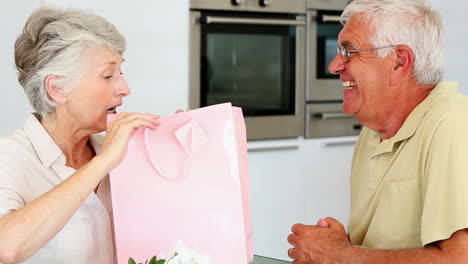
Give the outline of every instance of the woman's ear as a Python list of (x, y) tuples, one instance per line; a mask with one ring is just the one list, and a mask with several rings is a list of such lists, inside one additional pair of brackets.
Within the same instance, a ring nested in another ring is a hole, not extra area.
[(67, 95), (62, 91), (61, 87), (60, 87), (56, 84), (58, 80), (59, 80), (63, 77), (56, 75), (47, 75), (44, 82), (47, 89), (48, 94), (55, 102), (59, 104), (63, 104), (65, 103), (67, 99)]
[(396, 52), (396, 58), (392, 72), (391, 79), (391, 84), (396, 84), (402, 81), (412, 74), (413, 67), (414, 63), (414, 55), (412, 51), (408, 46), (404, 45), (399, 45), (395, 48)]

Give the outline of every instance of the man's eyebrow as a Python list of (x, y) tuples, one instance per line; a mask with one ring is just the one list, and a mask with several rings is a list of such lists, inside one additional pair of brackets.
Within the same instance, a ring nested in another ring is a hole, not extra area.
[(356, 47), (349, 42), (347, 41), (343, 41), (345, 42), (341, 42), (340, 44), (343, 48), (344, 47), (348, 46), (354, 49), (358, 49)]

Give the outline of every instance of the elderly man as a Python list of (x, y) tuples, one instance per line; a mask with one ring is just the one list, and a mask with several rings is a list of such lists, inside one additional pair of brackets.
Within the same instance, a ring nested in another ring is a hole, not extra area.
[(338, 37), (338, 53), (329, 66), (331, 72), (339, 74), (345, 88), (343, 107), (345, 113), (354, 115), (365, 126), (358, 140), (353, 158), (351, 182), (351, 215), (347, 234), (342, 224), (332, 218), (321, 219), (316, 226), (294, 225), (288, 240), (293, 246), (288, 252), (294, 264), (305, 263), (468, 263), (468, 99), (458, 92), (456, 83), (441, 82), (444, 35), (439, 15), (431, 10), (423, 0), (353, 0), (343, 12), (342, 19), (344, 26)]

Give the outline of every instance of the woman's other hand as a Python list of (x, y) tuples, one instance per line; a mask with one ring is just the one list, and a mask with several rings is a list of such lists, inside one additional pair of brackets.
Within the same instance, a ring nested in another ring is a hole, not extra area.
[(126, 154), (128, 142), (135, 132), (137, 128), (142, 127), (148, 128), (154, 130), (159, 126), (159, 116), (157, 115), (142, 113), (121, 113), (112, 123), (107, 129), (101, 152), (98, 156), (103, 158), (106, 160), (109, 171), (116, 167), (124, 158)]
[(177, 109), (175, 113), (179, 113), (189, 111), (193, 109), (185, 109), (187, 110), (178, 109), (178, 111)]

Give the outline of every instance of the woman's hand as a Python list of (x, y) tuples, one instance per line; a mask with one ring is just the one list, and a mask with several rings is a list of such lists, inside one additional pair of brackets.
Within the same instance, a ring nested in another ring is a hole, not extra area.
[(178, 109), (178, 111), (177, 109), (175, 113), (179, 113), (189, 111), (193, 109), (185, 109), (187, 110)]
[(126, 154), (128, 142), (135, 132), (137, 128), (142, 127), (148, 128), (154, 130), (159, 126), (159, 116), (151, 114), (137, 113), (121, 113), (112, 123), (107, 130), (104, 142), (99, 156), (106, 160), (109, 171), (116, 167), (124, 158)]

